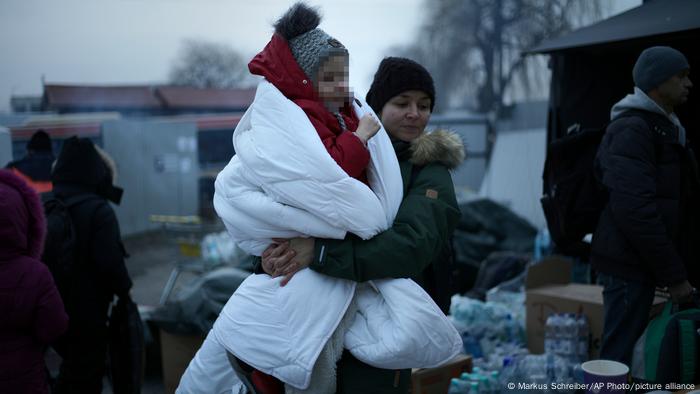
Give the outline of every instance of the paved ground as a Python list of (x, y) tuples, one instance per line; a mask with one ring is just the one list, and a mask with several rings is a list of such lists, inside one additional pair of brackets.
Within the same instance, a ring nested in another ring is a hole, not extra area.
[[(125, 246), (130, 256), (127, 260), (127, 267), (133, 282), (132, 297), (138, 305), (157, 306), (162, 295), (163, 290), (176, 262), (186, 259), (180, 255), (177, 243), (174, 236), (157, 231), (138, 235), (140, 236), (129, 237), (124, 240)], [(185, 283), (193, 278), (192, 274), (184, 272), (177, 279), (175, 291)]]
[[(130, 256), (126, 264), (133, 282), (132, 297), (141, 309), (154, 308), (158, 306), (165, 286), (176, 262), (187, 258), (182, 257), (174, 235), (161, 231), (156, 231), (124, 238), (125, 246)], [(145, 380), (142, 389), (142, 394), (160, 394), (165, 392), (162, 377), (159, 349), (152, 346), (148, 348)], [(189, 272), (183, 272), (178, 278), (171, 297), (185, 284), (195, 278), (196, 274)], [(60, 357), (54, 353), (48, 353), (47, 362), (50, 370), (54, 375), (57, 373)], [(105, 379), (103, 394), (113, 394), (109, 382)], [(222, 231), (224, 227), (214, 223), (214, 227)]]
[[(156, 231), (135, 236), (124, 238), (125, 246), (130, 256), (126, 264), (133, 282), (132, 297), (141, 308), (157, 307), (163, 294), (163, 290), (177, 262), (192, 260), (182, 256), (178, 245), (177, 238), (182, 238), (182, 234), (175, 234), (164, 231)], [(141, 394), (153, 394), (164, 393), (164, 388), (160, 360), (159, 350), (152, 345), (147, 351), (147, 371)], [(181, 287), (197, 277), (197, 274), (190, 272), (181, 272), (169, 297), (174, 296)], [(223, 231), (223, 225), (216, 223), (207, 225), (209, 231), (216, 230)], [(192, 241), (198, 242), (204, 234), (194, 234)], [(105, 389), (105, 393), (112, 392)]]

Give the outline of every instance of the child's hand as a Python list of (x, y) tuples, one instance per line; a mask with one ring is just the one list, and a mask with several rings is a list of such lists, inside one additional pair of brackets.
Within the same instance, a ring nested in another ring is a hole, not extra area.
[(381, 127), (379, 121), (375, 117), (370, 114), (366, 114), (360, 119), (358, 127), (354, 134), (365, 144), (366, 144), (368, 140), (376, 134)]

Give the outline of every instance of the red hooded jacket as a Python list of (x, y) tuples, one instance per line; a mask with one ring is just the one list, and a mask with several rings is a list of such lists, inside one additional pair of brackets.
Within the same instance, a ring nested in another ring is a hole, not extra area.
[(285, 39), (278, 34), (274, 34), (265, 48), (252, 59), (248, 66), (252, 74), (262, 76), (284, 94), (287, 98), (303, 109), (318, 133), (324, 145), (331, 156), (342, 169), (350, 176), (367, 184), (366, 169), (369, 162), (369, 152), (359, 138), (352, 134), (357, 128), (359, 121), (351, 106), (347, 104), (341, 113), (347, 126), (347, 130), (342, 130), (336, 117), (328, 111), (318, 98), (311, 81), (300, 68), (293, 56)]
[(0, 317), (0, 393), (49, 393), (44, 364), (44, 348), (65, 332), (68, 326), (68, 317), (49, 269), (38, 259), (41, 254), (46, 230), (43, 210), (37, 194), (25, 182), (8, 170), (0, 170)]

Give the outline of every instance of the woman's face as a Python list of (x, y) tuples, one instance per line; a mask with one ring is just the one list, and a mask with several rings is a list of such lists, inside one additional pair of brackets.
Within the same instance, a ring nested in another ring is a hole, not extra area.
[(410, 90), (401, 93), (391, 98), (384, 106), (381, 112), (381, 122), (389, 134), (398, 139), (404, 141), (411, 141), (419, 136), (425, 128), (430, 118), (431, 113), (430, 109), (431, 101), (430, 97), (422, 91), (414, 90)]
[(349, 76), (348, 57), (341, 55), (336, 55), (328, 58), (320, 67), (317, 74), (317, 79), (316, 87), (319, 98), (330, 112), (338, 112), (349, 100), (350, 95), (348, 81)]

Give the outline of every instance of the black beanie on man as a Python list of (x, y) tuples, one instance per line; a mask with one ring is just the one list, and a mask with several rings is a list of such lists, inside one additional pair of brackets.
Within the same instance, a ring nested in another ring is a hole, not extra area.
[(374, 78), (366, 97), (367, 103), (371, 106), (375, 113), (379, 114), (386, 103), (393, 97), (403, 92), (410, 90), (418, 90), (427, 94), (431, 100), (430, 107), (432, 113), (435, 103), (435, 92), (433, 79), (428, 71), (421, 65), (410, 59), (398, 57), (387, 57), (382, 60), (374, 76)]
[(33, 134), (25, 147), (28, 151), (39, 152), (52, 152), (52, 144), (50, 136), (42, 129), (40, 129)]

